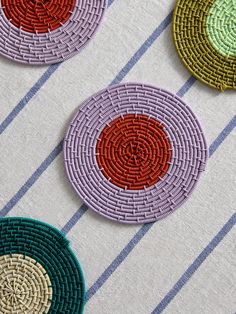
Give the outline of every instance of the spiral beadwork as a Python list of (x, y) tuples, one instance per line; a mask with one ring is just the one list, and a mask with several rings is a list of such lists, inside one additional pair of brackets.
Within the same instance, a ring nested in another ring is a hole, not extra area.
[(100, 136), (97, 142), (96, 152), (98, 165), (107, 179), (111, 181), (112, 183), (125, 189), (134, 190), (139, 190), (153, 185), (163, 177), (167, 172), (169, 168), (169, 163), (171, 159), (171, 146), (161, 124), (156, 120), (144, 115), (128, 114), (114, 120), (105, 127)]
[(52, 292), (52, 287), (51, 282), (44, 268), (35, 260), (27, 256), (19, 254), (6, 255), (0, 256), (0, 313), (8, 314), (17, 313), (31, 314), (32, 313), (48, 313), (51, 304)]
[(174, 211), (187, 199), (198, 181), (200, 173), (204, 170), (208, 153), (206, 144), (202, 130), (195, 116), (187, 105), (178, 97), (166, 91), (148, 85), (131, 83), (110, 87), (93, 96), (83, 103), (69, 126), (64, 143), (64, 157), (67, 174), (76, 192), (89, 207), (108, 218), (126, 223), (140, 223), (151, 222), (162, 218)]
[(94, 34), (98, 27), (104, 14), (107, 4), (107, 0), (15, 0), (2, 0), (2, 6), (0, 9), (0, 53), (5, 56), (18, 62), (34, 64), (50, 64), (60, 62), (71, 57), (80, 51), (88, 42)]
[(11, 0), (2, 0), (3, 10), (8, 20), (17, 27), (27, 32), (38, 33), (47, 33), (58, 28), (68, 20), (72, 13), (75, 6), (75, 0), (17, 0), (19, 1)]
[(4, 218), (0, 220), (0, 313), (23, 313), (27, 314), (38, 313), (51, 313), (56, 314), (63, 313), (78, 314), (83, 313), (85, 294), (84, 280), (82, 272), (77, 260), (70, 248), (68, 242), (62, 234), (54, 228), (46, 224), (31, 219), (19, 218)]
[(233, 0), (178, 0), (176, 6), (173, 19), (173, 31), (175, 44), (180, 57), (192, 74), (205, 83), (222, 91), (226, 89), (236, 89), (236, 24), (235, 20), (236, 8)]

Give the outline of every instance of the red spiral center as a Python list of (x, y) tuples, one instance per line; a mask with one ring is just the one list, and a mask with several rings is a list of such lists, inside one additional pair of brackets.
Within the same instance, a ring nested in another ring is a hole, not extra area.
[(2, 4), (5, 15), (10, 22), (17, 27), (25, 31), (33, 33), (46, 33), (49, 31), (55, 30), (67, 21), (71, 15), (75, 5), (75, 0), (2, 0)]
[(168, 171), (171, 159), (171, 144), (165, 132), (162, 124), (156, 120), (145, 115), (128, 114), (113, 121), (103, 129), (97, 142), (96, 153), (98, 165), (105, 177), (114, 184), (125, 189), (134, 190), (139, 190), (156, 184)]

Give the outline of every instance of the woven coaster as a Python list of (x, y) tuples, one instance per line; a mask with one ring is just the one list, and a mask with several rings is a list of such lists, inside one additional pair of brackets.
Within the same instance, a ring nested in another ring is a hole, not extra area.
[(110, 87), (93, 96), (83, 103), (78, 112), (73, 119), (66, 134), (64, 145), (64, 155), (66, 170), (70, 181), (81, 199), (91, 208), (105, 217), (125, 223), (146, 223), (161, 219), (175, 210), (189, 197), (199, 178), (200, 173), (204, 170), (208, 154), (206, 142), (200, 126), (195, 116), (190, 109), (180, 98), (166, 91), (147, 85), (130, 83)]
[(18, 62), (34, 64), (51, 64), (60, 62), (71, 57), (77, 53), (84, 47), (94, 34), (97, 28), (100, 23), (107, 5), (107, 0), (13, 0), (1, 0), (0, 17), (0, 53), (5, 56)]
[(26, 314), (39, 313), (45, 314), (50, 313), (58, 314), (59, 313), (83, 313), (84, 302), (85, 298), (85, 289), (83, 275), (80, 267), (78, 261), (69, 247), (69, 243), (59, 231), (48, 225), (31, 219), (17, 218), (4, 218), (0, 220), (0, 313), (8, 314), (13, 313), (22, 313)]
[(175, 8), (173, 20), (173, 31), (175, 44), (179, 55), (183, 62), (193, 75), (208, 85), (223, 91), (226, 89), (236, 89), (236, 20), (235, 18), (236, 12), (235, 0), (178, 0)]

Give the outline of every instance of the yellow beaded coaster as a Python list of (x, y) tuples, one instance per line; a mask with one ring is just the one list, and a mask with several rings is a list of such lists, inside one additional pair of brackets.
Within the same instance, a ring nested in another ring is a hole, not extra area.
[(236, 6), (234, 0), (178, 0), (175, 9), (173, 19), (173, 33), (175, 45), (178, 53), (182, 61), (195, 77), (210, 86), (218, 89), (222, 91), (226, 89), (236, 89)]

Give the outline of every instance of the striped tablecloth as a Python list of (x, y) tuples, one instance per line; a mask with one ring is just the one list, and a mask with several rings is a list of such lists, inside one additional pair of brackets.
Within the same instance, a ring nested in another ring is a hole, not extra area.
[[(32, 217), (49, 223), (63, 231), (67, 236), (85, 272), (87, 295), (85, 314), (135, 314), (162, 313), (232, 313), (236, 313), (236, 202), (236, 129), (236, 100), (234, 91), (219, 92), (196, 81), (183, 66), (174, 48), (171, 33), (171, 22), (174, 0), (110, 0), (104, 21), (96, 36), (80, 54), (61, 64), (42, 67), (23, 66), (0, 57), (0, 215)], [(201, 121), (209, 145), (210, 157), (207, 167), (194, 193), (184, 206), (165, 219), (154, 224), (139, 226), (122, 225), (106, 220), (85, 207), (75, 194), (66, 178), (63, 165), (62, 142), (68, 123), (81, 102), (95, 92), (111, 84), (128, 81), (149, 83), (169, 90), (183, 97)]]

